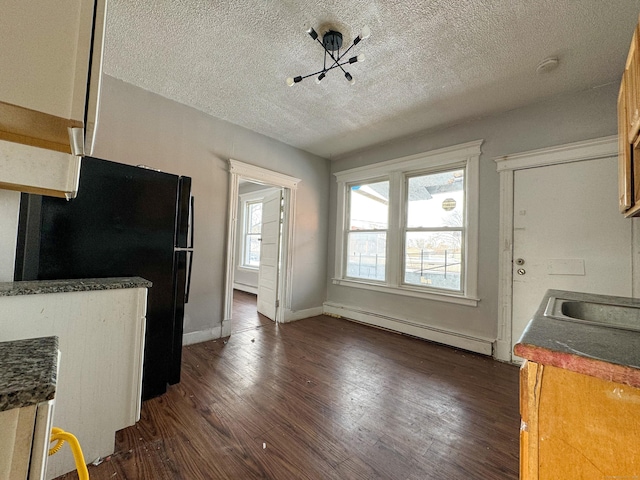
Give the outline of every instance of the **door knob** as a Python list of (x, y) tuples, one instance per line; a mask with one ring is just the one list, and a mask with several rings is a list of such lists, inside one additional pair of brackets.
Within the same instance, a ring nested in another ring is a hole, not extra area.
[(523, 265), (525, 264), (525, 260), (523, 258), (520, 258), (516, 259), (515, 263), (518, 265)]
[(517, 269), (517, 274), (520, 275), (525, 275), (526, 271), (524, 270), (526, 269), (521, 268)]

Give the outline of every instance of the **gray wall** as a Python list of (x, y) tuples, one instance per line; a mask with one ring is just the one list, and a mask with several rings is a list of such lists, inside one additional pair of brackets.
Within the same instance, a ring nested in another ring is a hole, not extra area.
[(223, 312), (227, 225), (228, 183), (228, 158), (234, 159), (299, 178), (293, 246), (292, 311), (319, 308), (325, 300), (329, 165), (328, 161), (198, 111), (105, 75), (95, 150), (96, 157), (134, 165), (143, 164), (168, 172), (192, 177), (196, 211), (195, 226), (195, 258), (190, 300), (185, 313), (185, 333), (214, 330), (221, 326)]
[[(333, 270), (329, 268), (329, 280), (327, 284), (327, 297), (328, 301), (395, 318), (399, 317), (446, 330), (486, 339), (495, 339), (497, 334), (498, 294), (499, 177), (493, 158), (504, 155), (572, 142), (612, 135), (617, 132), (616, 101), (618, 85), (611, 85), (560, 97), (502, 114), (407, 138), (372, 147), (332, 162), (332, 173), (479, 139), (484, 139), (480, 164), (479, 247), (479, 272), (478, 291), (481, 301), (476, 308), (333, 285), (331, 281)], [(335, 236), (336, 184), (335, 177), (331, 179), (331, 195), (329, 229), (329, 266), (334, 262), (333, 248)], [(617, 202), (616, 198), (603, 199), (603, 201)]]
[[(232, 158), (300, 178), (294, 242), (293, 290), (292, 309), (301, 310), (320, 306), (325, 299), (337, 303), (361, 307), (393, 317), (398, 315), (448, 330), (486, 338), (495, 338), (497, 330), (498, 280), (499, 179), (493, 159), (497, 156), (615, 134), (617, 84), (560, 97), (509, 112), (373, 147), (337, 160), (330, 165), (324, 160), (106, 76), (95, 156), (132, 164), (144, 163), (163, 170), (193, 176), (197, 210), (196, 255), (191, 303), (187, 306), (185, 332), (194, 332), (218, 328), (221, 322), (224, 284), (228, 177), (227, 158)], [(328, 172), (347, 169), (470, 141), (483, 138), (480, 178), (479, 306), (475, 308), (365, 291), (331, 284), (333, 252), (336, 201), (335, 178)], [(0, 231), (15, 231), (19, 193), (3, 192), (0, 199)], [(0, 235), (0, 279), (11, 280), (13, 272), (14, 235)], [(326, 193), (330, 185), (330, 204)]]

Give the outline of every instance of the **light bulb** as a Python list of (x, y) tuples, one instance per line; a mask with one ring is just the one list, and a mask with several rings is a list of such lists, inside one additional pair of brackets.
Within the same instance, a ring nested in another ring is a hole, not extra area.
[(310, 27), (305, 31), (313, 38), (311, 39), (316, 40), (318, 37), (318, 35), (316, 31), (311, 27)]
[(366, 56), (364, 54), (361, 54), (357, 55), (357, 60), (358, 62), (362, 62), (366, 60)]
[(286, 84), (291, 87), (292, 86), (294, 85), (294, 79), (292, 77), (288, 77), (286, 80)]
[(371, 30), (369, 26), (365, 25), (362, 30), (360, 36), (361, 39), (365, 39), (370, 37), (371, 33)]

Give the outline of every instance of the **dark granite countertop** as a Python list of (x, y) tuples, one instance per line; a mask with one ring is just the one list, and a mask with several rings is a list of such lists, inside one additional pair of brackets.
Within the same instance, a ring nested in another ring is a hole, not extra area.
[(528, 360), (545, 365), (553, 366), (635, 387), (640, 389), (640, 331), (605, 326), (600, 324), (563, 320), (545, 316), (544, 312), (551, 297), (572, 300), (633, 306), (640, 307), (640, 300), (630, 298), (562, 291), (558, 290), (548, 290), (534, 316), (526, 328), (514, 349), (514, 353)]
[(149, 288), (153, 283), (140, 277), (117, 277), (115, 278), (104, 278), (82, 279), (29, 281), (5, 282), (0, 282), (0, 296), (10, 296), (54, 293), (87, 291), (98, 290), (133, 288)]
[(54, 336), (30, 339), (0, 342), (0, 411), (28, 406), (53, 399), (55, 395), (58, 355), (58, 338)]

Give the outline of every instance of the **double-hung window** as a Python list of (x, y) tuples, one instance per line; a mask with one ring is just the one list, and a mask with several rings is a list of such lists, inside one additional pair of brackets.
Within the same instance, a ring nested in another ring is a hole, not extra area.
[(384, 180), (365, 183), (349, 184), (348, 189), (349, 210), (348, 227), (346, 234), (347, 251), (346, 256), (346, 269), (345, 276), (355, 278), (376, 281), (384, 281), (386, 277), (386, 250), (388, 231), (389, 201), (389, 180)]
[(407, 285), (417, 285), (461, 293), (464, 282), (464, 250), (466, 232), (464, 192), (465, 188), (465, 168), (456, 167), (451, 169), (423, 174), (412, 174), (405, 179), (405, 187), (404, 204), (406, 213), (403, 224), (403, 246), (404, 250), (403, 283)]
[(252, 268), (258, 268), (260, 263), (260, 246), (262, 218), (262, 200), (258, 201), (248, 201), (244, 203), (244, 226), (243, 231), (244, 235), (243, 250), (243, 257), (242, 266)]
[(237, 243), (238, 247), (237, 254), (237, 266), (244, 269), (257, 270), (260, 264), (261, 244), (262, 215), (263, 199), (266, 193), (262, 190), (240, 193), (240, 201), (238, 205), (238, 216)]
[(481, 140), (462, 145), (335, 173), (338, 184), (338, 207), (336, 237), (336, 257), (334, 284), (471, 305), (477, 305), (477, 292), (478, 172)]

